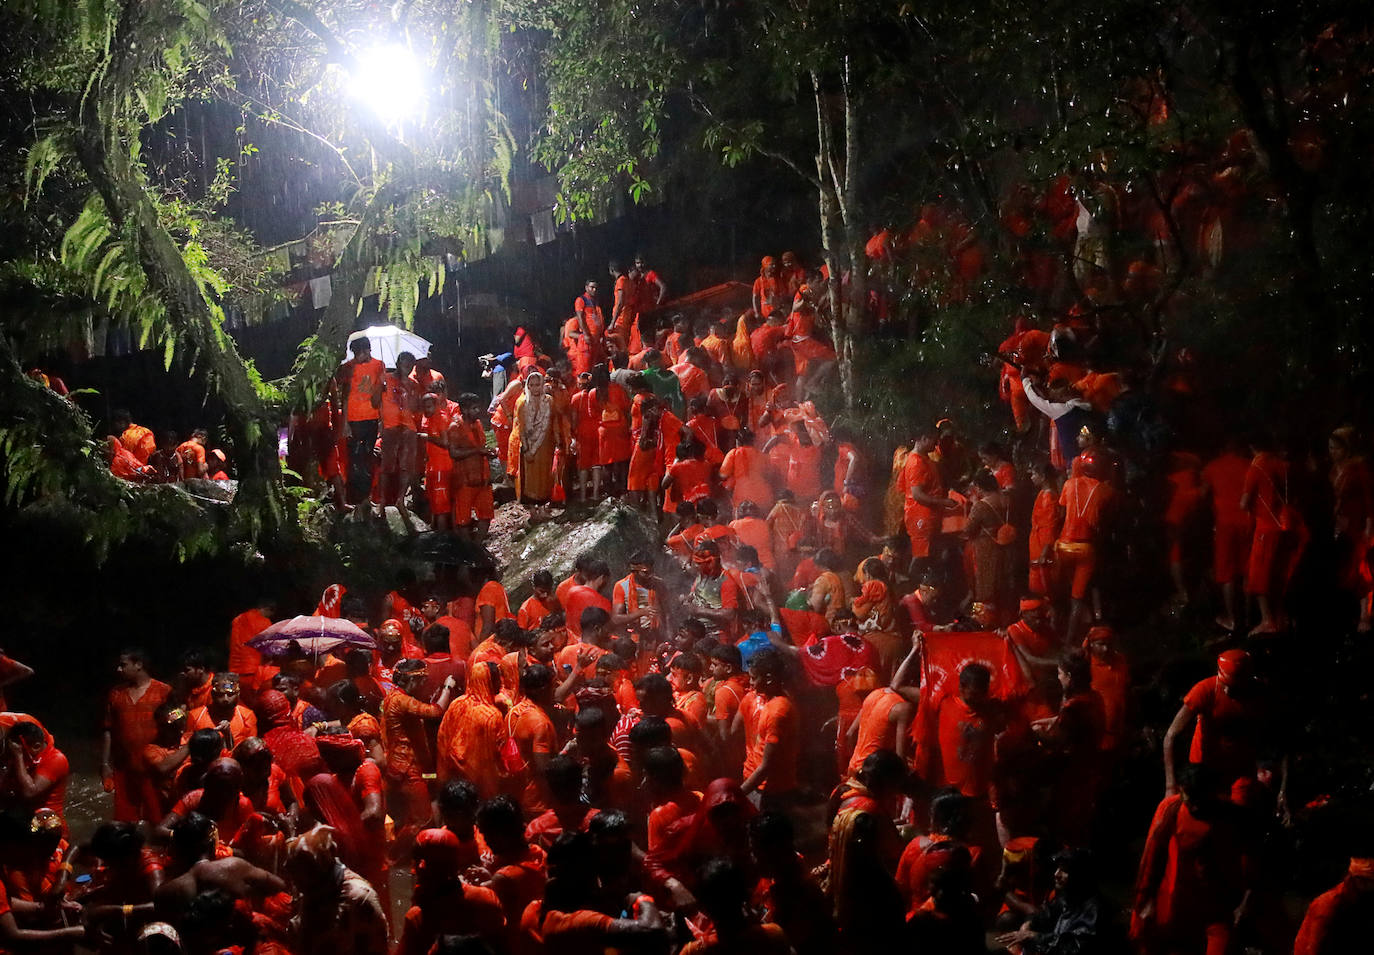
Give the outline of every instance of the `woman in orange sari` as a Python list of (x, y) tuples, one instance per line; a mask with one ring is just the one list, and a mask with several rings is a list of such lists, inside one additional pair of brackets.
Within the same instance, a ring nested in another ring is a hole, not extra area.
[(438, 778), (441, 782), (453, 778), (465, 779), (475, 785), (483, 799), (497, 795), (500, 789), (501, 773), (499, 754), (507, 739), (506, 720), (496, 704), (493, 688), (501, 683), (495, 663), (479, 663), (468, 673), (466, 692), (452, 703), (440, 723), (436, 740)]

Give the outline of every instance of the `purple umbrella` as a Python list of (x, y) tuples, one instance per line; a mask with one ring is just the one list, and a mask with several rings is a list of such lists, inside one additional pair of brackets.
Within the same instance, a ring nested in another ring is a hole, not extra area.
[(349, 620), (318, 615), (302, 616), (274, 623), (248, 642), (248, 646), (267, 657), (281, 657), (291, 651), (293, 644), (308, 654), (317, 655), (329, 652), (344, 645), (367, 649), (376, 649), (375, 639)]

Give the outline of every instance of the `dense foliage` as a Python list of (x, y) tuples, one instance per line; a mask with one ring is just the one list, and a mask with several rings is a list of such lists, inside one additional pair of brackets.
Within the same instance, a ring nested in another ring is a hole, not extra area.
[[(290, 408), (313, 408), (338, 359), (369, 284), (381, 291), (381, 305), (393, 319), (409, 325), (420, 297), (437, 292), (444, 277), (433, 256), (480, 246), (511, 169), (516, 145), (490, 100), (488, 59), (495, 45), (494, 25), (484, 4), (416, 3), (392, 11), (364, 3), (333, 3), (97, 0), (76, 4), (23, 0), (7, 7), (5, 53), (13, 89), (4, 134), (20, 164), (4, 169), (12, 190), (4, 211), (10, 226), (4, 244), (5, 332), (25, 357), (93, 318), (130, 329), (139, 347), (159, 346), (168, 371), (188, 373), (227, 410), (222, 426), (241, 479), (231, 536), (244, 540), (289, 541), (294, 535), (296, 513), (284, 496), (277, 456), (276, 430)], [(263, 163), (273, 149), (291, 161), (329, 167), (322, 209), (345, 236), (335, 261), (322, 263), (339, 278), (318, 330), (301, 344), (292, 377), (265, 383), (225, 330), (225, 308), (263, 310), (280, 284), (255, 236), (230, 215), (242, 166)], [(102, 449), (79, 412), (62, 438), (86, 448), (77, 462), (21, 429), (3, 433), (12, 503), (31, 502), (53, 494), (81, 497), (83, 467), (101, 469)], [(419, 65), (424, 81), (419, 104), (382, 104), (382, 113), (359, 104), (348, 86), (372, 51), (385, 46)], [(235, 136), (206, 138), (206, 117), (238, 120)], [(199, 145), (187, 142), (193, 118), (202, 123)], [(23, 405), (12, 410), (21, 422), (39, 411)], [(2, 372), (17, 379), (21, 368), (11, 357)]]

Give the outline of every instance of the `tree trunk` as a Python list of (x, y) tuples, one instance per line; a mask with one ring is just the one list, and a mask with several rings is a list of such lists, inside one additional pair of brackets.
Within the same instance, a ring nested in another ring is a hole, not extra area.
[[(858, 209), (858, 116), (851, 89), (849, 63), (846, 59), (842, 76), (842, 95), (844, 115), (842, 143), (838, 143), (827, 111), (819, 74), (812, 70), (811, 76), (816, 105), (818, 144), (817, 164), (820, 181), (819, 206), (823, 244), (827, 251), (831, 278), (829, 289), (832, 315), (831, 328), (842, 395), (846, 410), (853, 410), (857, 393), (854, 374), (855, 338), (863, 331), (867, 292), (867, 275), (864, 269), (864, 245)], [(849, 275), (848, 295), (844, 294), (842, 284), (846, 270)]]

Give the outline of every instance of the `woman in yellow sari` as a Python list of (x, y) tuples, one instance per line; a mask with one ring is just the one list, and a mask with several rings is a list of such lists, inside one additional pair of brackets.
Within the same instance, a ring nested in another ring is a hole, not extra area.
[(556, 410), (544, 374), (536, 371), (531, 373), (526, 380), (524, 392), (516, 402), (510, 439), (509, 462), (517, 496), (531, 508), (531, 518), (540, 519), (548, 517), (548, 508), (554, 485), (553, 465), (555, 452), (568, 444), (565, 423)]

